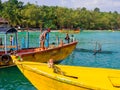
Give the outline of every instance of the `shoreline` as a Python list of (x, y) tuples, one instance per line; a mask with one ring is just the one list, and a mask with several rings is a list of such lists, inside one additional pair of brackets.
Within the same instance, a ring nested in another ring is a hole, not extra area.
[[(40, 28), (27, 28), (29, 29), (25, 28), (15, 28), (19, 31), (17, 32), (27, 31), (32, 32), (36, 31), (37, 33), (39, 31), (40, 33)], [(111, 29), (105, 30), (107, 29), (101, 30), (95, 30), (85, 29), (81, 29), (80, 32), (83, 31), (120, 31), (120, 29)], [(59, 32), (60, 29), (51, 29), (51, 32)], [(44, 31), (43, 29), (42, 31)], [(67, 30), (66, 29), (66, 31), (67, 31)]]
[[(106, 31), (111, 32), (120, 31), (120, 30), (82, 30), (79, 32), (84, 32), (89, 31), (87, 32), (92, 31), (97, 31), (101, 32), (102, 31)], [(32, 30), (18, 30), (17, 28), (18, 32), (30, 31), (28, 32), (40, 32), (40, 30), (34, 30), (36, 29)], [(51, 32), (59, 32), (59, 30), (51, 30)]]

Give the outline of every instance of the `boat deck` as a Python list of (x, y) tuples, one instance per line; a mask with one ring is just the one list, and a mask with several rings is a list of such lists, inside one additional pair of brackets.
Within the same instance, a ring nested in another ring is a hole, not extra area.
[[(56, 65), (56, 66), (60, 68), (67, 76), (65, 76), (58, 74), (54, 73), (52, 68), (49, 68), (46, 64), (30, 62), (21, 62), (23, 63), (19, 63), (21, 64), (23, 69), (24, 69), (23, 72), (26, 69), (30, 71), (30, 70), (35, 73), (45, 76), (58, 81), (64, 83), (65, 83), (79, 87), (82, 87), (87, 89), (108, 90), (120, 90), (120, 70), (109, 69), (101, 68), (82, 67), (76, 66), (72, 66)], [(52, 82), (51, 86), (53, 84)], [(72, 77), (67, 77), (70, 76)], [(35, 77), (30, 77), (33, 78)], [(73, 78), (76, 77), (78, 78)]]

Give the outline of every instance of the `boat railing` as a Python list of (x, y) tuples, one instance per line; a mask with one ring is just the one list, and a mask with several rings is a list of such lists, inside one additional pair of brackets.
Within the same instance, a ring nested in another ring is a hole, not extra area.
[[(16, 48), (16, 46), (10, 46), (12, 45), (8, 46), (7, 47), (8, 48)], [(4, 50), (5, 46), (1, 45), (0, 48), (3, 48)]]

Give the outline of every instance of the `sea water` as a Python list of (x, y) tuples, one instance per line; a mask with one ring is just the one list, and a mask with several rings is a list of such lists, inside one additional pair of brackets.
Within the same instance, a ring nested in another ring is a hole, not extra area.
[[(76, 66), (83, 66), (90, 67), (105, 68), (120, 69), (120, 32), (118, 31), (113, 32), (111, 31), (99, 31), (95, 30), (97, 31), (85, 31), (81, 32), (78, 34), (74, 34), (74, 36), (78, 42), (78, 43), (75, 50), (65, 59), (60, 62), (59, 64), (69, 65)], [(0, 90), (36, 90), (36, 89), (21, 73), (16, 66), (12, 67), (3, 69), (0, 69)], [(39, 45), (39, 38), (40, 32), (29, 32), (29, 47), (38, 47)], [(67, 34), (56, 32), (51, 32), (50, 35), (50, 44), (55, 43), (57, 43), (56, 38), (58, 35), (59, 39), (64, 39), (66, 35)], [(26, 42), (26, 48), (28, 45), (27, 38), (28, 32), (19, 32), (18, 35), (18, 43), (21, 47), (21, 41), (23, 37), (25, 38)], [(95, 54), (95, 50), (101, 49), (101, 52), (99, 52)], [(73, 34), (69, 34), (70, 36)]]

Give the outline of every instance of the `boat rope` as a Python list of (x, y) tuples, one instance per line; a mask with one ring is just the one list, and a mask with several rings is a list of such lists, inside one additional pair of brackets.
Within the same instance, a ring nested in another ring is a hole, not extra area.
[(54, 65), (53, 68), (53, 72), (59, 74), (60, 74), (64, 76), (73, 78), (78, 79), (78, 78), (79, 77), (75, 76), (68, 75), (64, 72), (58, 67)]

